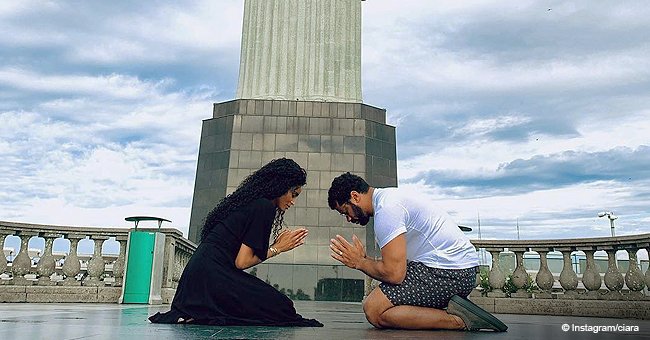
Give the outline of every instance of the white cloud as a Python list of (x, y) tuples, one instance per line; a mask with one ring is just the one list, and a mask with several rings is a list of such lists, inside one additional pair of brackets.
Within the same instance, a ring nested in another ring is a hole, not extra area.
[[(0, 219), (64, 225), (130, 226), (122, 220), (129, 214), (152, 214), (169, 218), (185, 232), (188, 224), (201, 120), (211, 116), (212, 102), (224, 100), (235, 90), (243, 7), (243, 0), (213, 1), (203, 0), (160, 4), (128, 3), (13, 1), (0, 3), (0, 93)], [(650, 42), (647, 38), (649, 8), (644, 2), (581, 2), (417, 1), (377, 0), (363, 2), (363, 77), (365, 102), (388, 109), (388, 122), (398, 126), (399, 176), (403, 183), (430, 169), (478, 178), (494, 174), (502, 164), (567, 152), (601, 152), (624, 146), (633, 149), (650, 144), (650, 112), (647, 108), (650, 78)], [(461, 189), (449, 198), (449, 189), (417, 185), (451, 209), (465, 224), (471, 224), (479, 210), (486, 225), (486, 237), (511, 237), (517, 216), (526, 233), (534, 237), (561, 233), (568, 227), (577, 236), (608, 234), (607, 225), (589, 212), (610, 209), (619, 213), (622, 232), (641, 232), (650, 217), (641, 210), (648, 190), (642, 177), (635, 185), (605, 185), (610, 182), (587, 183), (514, 195), (506, 194), (478, 199)], [(518, 138), (494, 137), (498, 132), (512, 132)]]

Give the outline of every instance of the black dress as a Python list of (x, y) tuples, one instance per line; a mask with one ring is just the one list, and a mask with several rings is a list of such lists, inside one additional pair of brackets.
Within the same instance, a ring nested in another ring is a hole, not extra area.
[(186, 320), (192, 318), (194, 324), (223, 325), (296, 326), (321, 327), (321, 323), (313, 319), (306, 319), (296, 313), (293, 303), (290, 299), (262, 280), (235, 267), (234, 262), (242, 243), (252, 248), (256, 256), (262, 260), (266, 259), (270, 235), (276, 209), (271, 200), (260, 198), (233, 212), (218, 224), (198, 247), (182, 273), (170, 311), (165, 313), (157, 313), (148, 319), (154, 323), (177, 323), (179, 318)]

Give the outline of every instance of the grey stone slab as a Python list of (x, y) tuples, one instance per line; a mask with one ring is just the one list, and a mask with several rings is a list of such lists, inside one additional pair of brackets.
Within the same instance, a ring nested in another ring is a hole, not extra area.
[(271, 160), (276, 159), (275, 154), (275, 152), (269, 151), (263, 151), (262, 154), (262, 164), (266, 164), (271, 161)]
[[(323, 202), (319, 201), (319, 189), (309, 189), (305, 189), (301, 195), (305, 195), (306, 205), (309, 207), (316, 207), (322, 205)], [(309, 186), (306, 186), (306, 188), (309, 188)]]
[(309, 228), (310, 234), (309, 239), (310, 237), (310, 242), (313, 242), (313, 244), (322, 246), (323, 245), (329, 245), (330, 241), (329, 234), (329, 227), (325, 226), (321, 226), (319, 227), (315, 227)]
[[(245, 100), (245, 104), (246, 106), (245, 110), (246, 114), (253, 114), (255, 111), (255, 101), (253, 100)], [(244, 111), (242, 108), (242, 112)]]
[(307, 182), (306, 184), (308, 188), (313, 189), (317, 189), (321, 186), (319, 186), (320, 182), (320, 172), (312, 169), (308, 169), (307, 176)]
[(233, 132), (237, 133), (241, 132), (242, 118), (242, 116), (238, 115), (234, 116), (233, 115), (233, 119), (232, 130)]
[(304, 152), (287, 152), (285, 157), (292, 159), (298, 163), (301, 167), (306, 168), (308, 163), (308, 153)]
[[(295, 293), (302, 293), (307, 295), (307, 299), (312, 300), (315, 296), (315, 291), (317, 287), (317, 270), (315, 266), (309, 265), (294, 265), (293, 268), (293, 289)], [(315, 249), (310, 254), (316, 255)], [(314, 261), (305, 263), (315, 263), (315, 256), (314, 256)]]
[(321, 137), (320, 135), (321, 147), (320, 152), (324, 152), (331, 153), (333, 152), (332, 145), (332, 137), (328, 135), (322, 135)]
[(122, 292), (122, 287), (99, 287), (97, 295), (97, 303), (118, 303)]
[(287, 133), (287, 117), (284, 117), (280, 116), (282, 117), (277, 117), (276, 125), (276, 129), (275, 131), (282, 134)]
[(299, 141), (298, 150), (305, 152), (320, 152), (321, 148), (321, 136), (317, 135), (299, 135)]
[(301, 101), (298, 101), (296, 104), (296, 116), (305, 116), (305, 102)]
[(252, 133), (233, 133), (232, 139), (231, 148), (237, 150), (250, 150), (252, 149), (252, 145), (253, 135)]
[(264, 119), (264, 125), (263, 130), (264, 128), (264, 133), (277, 133), (277, 119), (278, 117), (265, 116)]
[(1, 286), (0, 287), (0, 294), (9, 294), (22, 293), (26, 293), (26, 289), (29, 288), (33, 288), (29, 286), (19, 286), (7, 285), (3, 285)]
[(298, 117), (298, 134), (305, 135), (309, 134), (309, 130), (310, 118), (304, 117)]
[(366, 156), (364, 155), (358, 154), (354, 154), (353, 157), (353, 171), (358, 172), (365, 172), (366, 170)]
[(331, 118), (318, 118), (314, 117), (310, 119), (309, 134), (320, 135), (332, 135), (332, 129)]
[(332, 134), (334, 135), (349, 136), (353, 136), (355, 132), (354, 129), (354, 120), (348, 119), (332, 119)]
[(324, 190), (328, 190), (333, 180), (339, 173), (340, 172), (322, 171), (320, 173), (320, 182), (321, 184), (320, 189)]
[(331, 154), (327, 153), (314, 153), (310, 152), (308, 155), (308, 170), (328, 171), (330, 170)]
[(346, 135), (344, 138), (344, 153), (350, 153), (363, 154), (366, 149), (366, 142), (364, 137), (358, 136), (351, 137)]
[(99, 288), (95, 287), (83, 287), (75, 286), (77, 287), (54, 286), (33, 286), (29, 287), (25, 287), (25, 292), (29, 294), (50, 294), (54, 295), (63, 294), (97, 294)]
[(276, 116), (279, 115), (280, 115), (282, 102), (280, 101), (275, 100), (273, 101), (272, 102), (272, 115)]
[(281, 116), (287, 116), (289, 112), (289, 105), (287, 101), (281, 101), (280, 106), (280, 110), (278, 114)]
[(331, 226), (335, 225), (340, 224), (342, 220), (343, 220), (338, 212), (327, 207), (328, 208), (319, 208), (318, 213), (318, 215), (319, 225), (326, 226)]
[(389, 175), (389, 162), (387, 159), (379, 157), (371, 156), (372, 160), (372, 165), (374, 174), (377, 175), (388, 177)]
[(273, 151), (275, 150), (275, 146), (276, 134), (272, 133), (267, 133), (263, 134), (263, 139), (262, 150), (265, 151)]
[(321, 115), (322, 109), (322, 104), (324, 103), (318, 102), (312, 102), (312, 116), (315, 117), (322, 117), (322, 113)]
[[(314, 245), (308, 245), (306, 244), (296, 248), (293, 250), (294, 254), (294, 263), (301, 264), (313, 263), (317, 263), (317, 247)], [(314, 274), (315, 277), (315, 271)]]
[(377, 140), (372, 138), (365, 138), (365, 148), (367, 155), (380, 157), (381, 155), (381, 146), (380, 141)]
[(354, 136), (366, 136), (366, 123), (364, 120), (360, 119), (354, 119)]
[(337, 112), (335, 116), (330, 116), (333, 118), (344, 118), (345, 116), (346, 108), (346, 104), (344, 103), (336, 103), (337, 107)]
[(318, 226), (318, 208), (307, 207), (305, 208), (296, 208), (296, 219), (300, 221), (302, 225), (307, 226)]
[(322, 265), (324, 264), (331, 265), (335, 265), (339, 264), (339, 262), (332, 258), (330, 254), (331, 254), (331, 250), (328, 245), (319, 246), (321, 245), (317, 246), (318, 251), (317, 252), (318, 259), (318, 263)]
[(263, 115), (264, 113), (264, 101), (262, 100), (254, 100), (255, 104), (255, 109), (254, 113), (249, 112), (248, 114)]
[(266, 115), (272, 115), (272, 101), (268, 100), (265, 100), (264, 102), (263, 111), (259, 113), (261, 114)]
[(288, 104), (288, 115), (291, 116), (296, 116), (297, 114), (297, 102), (295, 101), (289, 101)]
[(236, 116), (241, 118), (241, 132), (248, 133), (262, 133), (264, 129), (264, 116), (255, 116), (249, 115), (247, 116)]
[(298, 152), (298, 135), (292, 134), (276, 134), (276, 151), (282, 151), (284, 152), (291, 151)]
[(234, 168), (238, 168), (239, 166), (239, 151), (235, 150), (233, 150), (229, 152), (229, 167)]
[(360, 117), (355, 117), (354, 113), (355, 111), (355, 107), (359, 107), (360, 105), (361, 104), (346, 103), (345, 108), (345, 118), (358, 118)]
[(9, 303), (22, 302), (26, 302), (26, 293), (6, 293), (0, 292), (0, 303)]
[(263, 150), (264, 144), (264, 134), (260, 133), (254, 133), (253, 135), (252, 146), (252, 150)]
[(304, 111), (304, 116), (309, 117), (313, 116), (313, 107), (314, 103), (312, 102), (305, 102)]
[(331, 136), (331, 148), (333, 153), (343, 153), (344, 151), (344, 136)]
[(331, 171), (338, 171), (343, 172), (347, 171), (354, 170), (354, 159), (356, 155), (351, 154), (333, 153), (332, 158)]
[(298, 117), (286, 117), (286, 133), (291, 134), (299, 134), (300, 132), (299, 120)]

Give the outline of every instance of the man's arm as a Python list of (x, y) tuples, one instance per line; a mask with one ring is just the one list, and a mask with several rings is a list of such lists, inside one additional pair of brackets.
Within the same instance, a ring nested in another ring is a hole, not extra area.
[(353, 234), (353, 245), (338, 234), (336, 239), (331, 240), (332, 257), (351, 268), (360, 270), (369, 276), (379, 281), (394, 284), (401, 284), (405, 277), (406, 273), (406, 241), (405, 234), (400, 234), (384, 246), (381, 250), (382, 258), (377, 260), (367, 258), (363, 246), (357, 237)]

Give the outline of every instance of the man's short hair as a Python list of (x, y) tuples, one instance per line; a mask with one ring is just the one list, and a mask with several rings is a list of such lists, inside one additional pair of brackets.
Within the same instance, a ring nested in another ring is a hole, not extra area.
[(369, 185), (364, 179), (359, 176), (347, 172), (334, 179), (328, 192), (328, 202), (329, 206), (333, 211), (339, 205), (341, 205), (349, 201), (351, 197), (351, 191), (355, 191), (361, 193), (367, 193), (369, 189)]

